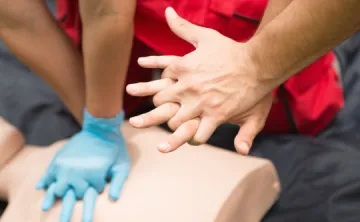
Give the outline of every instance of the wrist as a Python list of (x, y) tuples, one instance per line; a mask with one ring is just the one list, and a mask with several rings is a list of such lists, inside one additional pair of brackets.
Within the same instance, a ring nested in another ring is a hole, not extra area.
[(266, 52), (273, 49), (268, 46), (270, 42), (266, 41), (263, 41), (259, 33), (259, 35), (253, 38), (246, 43), (245, 44), (246, 52), (248, 55), (249, 61), (248, 63), (252, 70), (252, 71), (256, 77), (256, 80), (261, 83), (265, 83), (269, 89), (267, 91), (271, 92), (274, 89), (279, 86), (289, 78), (283, 68), (280, 61), (274, 56), (270, 57)]
[(122, 110), (117, 114), (113, 117), (107, 118), (99, 118), (92, 116), (85, 108), (84, 113), (83, 130), (84, 130), (97, 134), (107, 134), (111, 133), (120, 134), (120, 128), (124, 120), (124, 111)]
[[(108, 119), (112, 118), (116, 116), (122, 111), (123, 103), (122, 99), (123, 97), (123, 92), (119, 92), (113, 93), (115, 92), (103, 93), (94, 93), (102, 90), (98, 89), (97, 89), (93, 91), (89, 91), (86, 95), (86, 103), (85, 101), (86, 110), (92, 117), (101, 119)], [(121, 88), (121, 85), (118, 86)]]
[(281, 84), (276, 77), (272, 73), (267, 70), (265, 65), (258, 59), (258, 52), (252, 46), (247, 43), (238, 43), (238, 51), (239, 53), (237, 57), (238, 65), (237, 69), (240, 70), (240, 75), (246, 75), (241, 78), (246, 78), (248, 83), (261, 97), (266, 95), (272, 92), (277, 86)]

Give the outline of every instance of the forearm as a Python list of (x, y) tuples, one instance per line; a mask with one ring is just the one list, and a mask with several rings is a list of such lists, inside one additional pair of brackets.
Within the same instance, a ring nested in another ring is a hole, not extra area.
[(360, 27), (360, 18), (358, 15), (360, 8), (360, 1), (354, 0), (341, 1), (339, 0), (330, 1), (322, 0), (315, 1), (309, 0), (294, 0), (288, 7), (261, 30), (261, 32), (248, 42), (251, 55), (254, 62), (258, 68), (259, 78), (265, 81), (270, 80), (271, 87), (276, 87), (290, 77), (316, 60), (348, 37)]
[(135, 0), (120, 1), (114, 0), (98, 0), (94, 1), (82, 0), (80, 4), (80, 8), (83, 25), (83, 48), (85, 63), (86, 87), (86, 106), (88, 110), (93, 116), (98, 117), (106, 118), (115, 116), (122, 109), (123, 101), (123, 94), (128, 66), (131, 51), (133, 35), (133, 19), (135, 8)]
[(26, 65), (33, 71), (42, 78), (54, 89), (76, 118), (80, 121), (82, 117), (82, 112), (85, 101), (85, 92), (82, 60), (80, 55), (71, 42), (71, 41), (56, 23), (43, 1), (19, 1), (17, 2), (11, 1), (11, 7), (6, 7), (6, 1), (0, 1), (0, 5), (4, 10), (0, 10), (0, 21), (1, 19), (0, 35), (4, 42), (15, 55)]
[(256, 35), (269, 23), (287, 7), (293, 0), (269, 0), (268, 4), (265, 11), (258, 28), (255, 34)]

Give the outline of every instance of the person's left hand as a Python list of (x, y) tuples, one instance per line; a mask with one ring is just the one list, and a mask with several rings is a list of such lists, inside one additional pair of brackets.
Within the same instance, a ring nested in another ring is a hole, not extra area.
[[(158, 119), (167, 121), (170, 128), (175, 130), (184, 123), (197, 117), (201, 119), (199, 127), (193, 138), (195, 142), (200, 144), (205, 143), (219, 125), (226, 122), (231, 122), (244, 126), (243, 118), (246, 113), (251, 113), (255, 106), (265, 107), (263, 113), (266, 120), (271, 104), (267, 106), (269, 99), (264, 99), (280, 82), (275, 78), (265, 77), (259, 71), (248, 43), (238, 43), (222, 35), (214, 30), (197, 26), (179, 17), (172, 8), (167, 8), (166, 13), (166, 19), (172, 31), (180, 37), (196, 47), (194, 51), (182, 57), (172, 56), (152, 56), (138, 59), (139, 65), (148, 68), (165, 68), (161, 80), (145, 83), (132, 84), (127, 86), (127, 92), (134, 96), (145, 96), (157, 94), (153, 98), (156, 108), (151, 115)], [(241, 151), (244, 142), (251, 146), (252, 140), (262, 128), (263, 123), (259, 123), (251, 133), (244, 130), (240, 130), (237, 138), (244, 138), (245, 133), (248, 138), (242, 141), (236, 140), (235, 146)], [(130, 124), (139, 128), (151, 126), (156, 124), (143, 124), (151, 122), (142, 116), (131, 118)], [(176, 103), (181, 108), (171, 116), (164, 115), (164, 111), (170, 106), (174, 107)], [(162, 144), (163, 150), (173, 150), (177, 148), (167, 144)]]

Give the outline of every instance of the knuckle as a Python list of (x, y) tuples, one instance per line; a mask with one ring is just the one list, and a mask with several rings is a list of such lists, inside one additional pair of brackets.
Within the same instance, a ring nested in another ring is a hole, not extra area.
[(258, 129), (259, 131), (263, 130), (265, 126), (265, 121), (266, 123), (265, 119), (262, 119), (258, 121)]
[(166, 109), (169, 115), (175, 115), (176, 113), (179, 109), (179, 105), (175, 103), (166, 103), (168, 104), (164, 104), (166, 105)]
[(254, 128), (254, 131), (259, 132), (264, 128), (265, 124), (265, 118), (259, 117), (257, 117), (253, 119), (252, 124)]
[(221, 105), (223, 104), (211, 104), (210, 109), (211, 107), (211, 111), (208, 113), (211, 113), (211, 116), (216, 117), (218, 119), (224, 119), (228, 118), (229, 114), (229, 112), (227, 108), (223, 106)]
[(160, 103), (161, 99), (160, 101), (161, 97), (158, 95), (160, 94), (157, 94), (153, 96), (152, 100), (155, 107), (158, 107), (162, 104)]
[(181, 17), (177, 17), (176, 19), (176, 23), (177, 22), (179, 26), (183, 28), (187, 26), (187, 22), (183, 19)]
[(153, 122), (154, 116), (153, 112), (151, 110), (150, 112), (142, 114), (139, 116), (142, 118), (143, 122), (142, 124), (144, 125), (148, 125), (152, 123), (150, 122)]
[(178, 127), (175, 125), (174, 120), (173, 121), (172, 119), (168, 121), (167, 124), (169, 128), (173, 131), (177, 130)]
[[(201, 95), (200, 101), (203, 106), (211, 109), (215, 111), (215, 110), (220, 111), (225, 111), (224, 106), (224, 99), (216, 93), (213, 93), (205, 91), (200, 91)], [(202, 87), (197, 87), (200, 88)], [(200, 90), (199, 88), (198, 90)]]
[(200, 94), (201, 96), (201, 87), (199, 87), (199, 85), (195, 82), (189, 81), (188, 83), (184, 84), (185, 86), (185, 90), (189, 92), (190, 93), (196, 94)]
[(168, 75), (171, 73), (178, 73), (179, 71), (179, 70), (178, 66), (174, 64), (170, 64), (162, 74), (162, 78), (166, 78), (170, 76)]
[(175, 72), (176, 73), (180, 73), (188, 70), (188, 66), (186, 62), (185, 64), (182, 60), (179, 60), (175, 61), (169, 66), (171, 70)]
[(188, 132), (193, 133), (191, 132), (195, 133), (197, 130), (199, 126), (199, 121), (197, 120), (189, 120), (191, 121), (187, 121), (184, 125), (185, 130)]
[(169, 86), (175, 83), (175, 81), (170, 78), (164, 78), (163, 81), (164, 86)]
[(195, 135), (197, 136), (194, 136), (193, 140), (195, 143), (200, 145), (201, 144), (205, 144), (207, 141), (208, 140), (204, 137), (200, 135)]

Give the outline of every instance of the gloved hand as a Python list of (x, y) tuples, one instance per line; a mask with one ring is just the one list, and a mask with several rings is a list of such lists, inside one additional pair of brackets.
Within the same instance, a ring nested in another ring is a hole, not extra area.
[(61, 218), (60, 222), (70, 221), (76, 198), (84, 200), (83, 221), (88, 222), (92, 221), (93, 213), (97, 196), (100, 193), (104, 190), (107, 178), (111, 180), (110, 185), (109, 195), (111, 199), (117, 200), (119, 196), (124, 183), (130, 171), (130, 158), (126, 149), (124, 140), (120, 131), (120, 127), (124, 118), (123, 111), (114, 118), (109, 119), (95, 118), (85, 110), (84, 115), (83, 129), (69, 140), (56, 154), (49, 166), (44, 176), (37, 185), (37, 189), (47, 189), (43, 202), (42, 209), (45, 211), (49, 210), (54, 204), (56, 197), (63, 199)]

